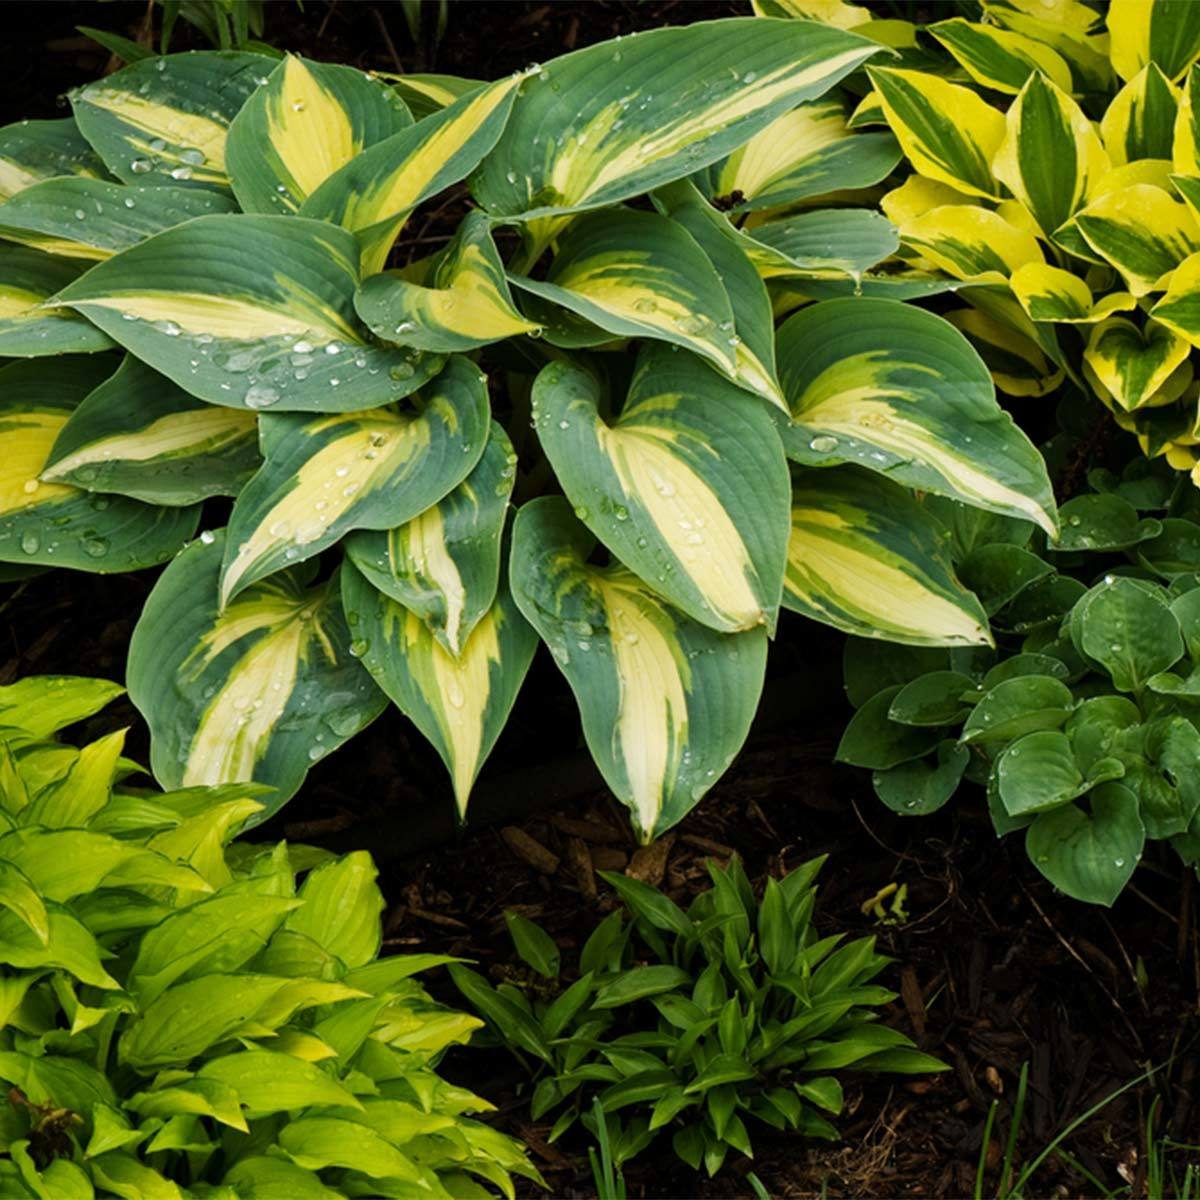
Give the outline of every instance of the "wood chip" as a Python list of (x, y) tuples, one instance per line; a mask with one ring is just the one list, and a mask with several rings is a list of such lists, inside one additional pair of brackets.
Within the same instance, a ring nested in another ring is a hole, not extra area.
[(732, 847), (700, 835), (683, 834), (681, 840), (685, 843), (694, 847), (722, 857), (732, 857), (736, 852)]
[(639, 847), (634, 853), (626, 871), (627, 875), (651, 886), (659, 886), (664, 878), (669, 852), (674, 843), (674, 835), (666, 835), (647, 846)]
[(409, 907), (407, 911), (408, 915), (436, 925), (464, 930), (469, 929), (467, 925), (461, 921), (445, 915), (422, 909)]
[(567, 842), (566, 857), (577, 882), (581, 895), (588, 900), (595, 900), (598, 894), (592, 861), (585, 843), (580, 837), (570, 837)]
[(912, 965), (905, 965), (901, 972), (901, 997), (917, 1037), (918, 1045), (924, 1041), (926, 1034), (926, 1022), (923, 993)]
[(598, 844), (615, 844), (625, 840), (625, 833), (601, 822), (585, 819), (572, 818), (555, 814), (549, 818), (551, 824), (560, 831), (589, 843)]
[(628, 857), (626, 853), (615, 848), (594, 846), (589, 849), (592, 864), (595, 870), (619, 871), (624, 869), (628, 861)]
[(560, 861), (559, 857), (518, 827), (509, 826), (500, 829), (500, 836), (513, 854), (537, 870), (547, 875), (556, 874)]

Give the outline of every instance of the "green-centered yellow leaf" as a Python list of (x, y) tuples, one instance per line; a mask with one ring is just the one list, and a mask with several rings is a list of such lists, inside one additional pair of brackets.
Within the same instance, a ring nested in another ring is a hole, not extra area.
[(1143, 331), (1131, 320), (1114, 316), (1094, 326), (1084, 353), (1084, 361), (1117, 404), (1126, 411), (1133, 411), (1150, 402), (1180, 365), (1188, 358), (1191, 347), (1185, 339), (1160, 322), (1148, 320)]
[(309, 767), (374, 719), (386, 702), (349, 649), (352, 637), (341, 608), (337, 579), (307, 588), (304, 569), (287, 571), (248, 588), (222, 611), (219, 607), (219, 582), (226, 532), (192, 542), (163, 573), (147, 601), (131, 641), (128, 669), (130, 696), (147, 721), (151, 732), (151, 762), (158, 781), (166, 788), (249, 781), (264, 783), (277, 789), (259, 820), (282, 805), (298, 789)]
[(61, 176), (75, 175), (98, 178), (105, 174), (104, 165), (81, 135), (73, 117), (51, 120), (25, 120), (0, 128), (0, 200), (5, 200), (40, 181)]
[(434, 746), (450, 773), (460, 818), (465, 818), (471, 787), (505, 724), (536, 648), (536, 636), (514, 605), (505, 580), (490, 606), (477, 620), (455, 656), (448, 651), (419, 614), (374, 588), (364, 575), (348, 565), (343, 568), (343, 602), (348, 613), (358, 616), (354, 631), (361, 640), (356, 647), (376, 683)]
[(1191, 345), (1200, 347), (1200, 251), (1186, 258), (1172, 275), (1166, 293), (1150, 311), (1154, 319), (1188, 341)]
[(618, 563), (602, 568), (588, 562), (594, 541), (561, 498), (542, 498), (525, 505), (516, 516), (510, 579), (517, 605), (549, 646), (575, 694), (590, 752), (615, 795), (632, 810), (635, 829), (648, 842), (681, 820), (726, 769), (744, 740), (761, 691), (767, 642), (763, 627), (736, 634), (717, 633), (664, 604), (657, 595)]
[(906, 246), (919, 252), (923, 259), (958, 279), (1003, 281), (1027, 263), (1043, 263), (1044, 257), (1036, 238), (1030, 233), (1012, 224), (998, 213), (976, 205), (944, 205), (904, 221), (899, 226), (900, 236)]
[(1144, 159), (1170, 160), (1181, 94), (1154, 63), (1149, 63), (1116, 94), (1101, 120), (1101, 134), (1110, 159), (1115, 166)]
[(930, 32), (978, 84), (1013, 96), (1019, 92), (1033, 72), (1040, 71), (1062, 90), (1069, 92), (1072, 87), (1070, 68), (1060, 55), (1049, 46), (1032, 38), (996, 26), (969, 22), (959, 16), (927, 27)]
[(961, 500), (969, 505), (1034, 521), (1053, 535), (1056, 526), (1052, 493), (1041, 455), (995, 401), (993, 385), (984, 363), (960, 333), (940, 317), (897, 301), (861, 298), (824, 301), (797, 312), (779, 330), (779, 366), (793, 421), (783, 432), (788, 456), (812, 466), (851, 460), (908, 486)]
[(1200, 8), (1186, 0), (1111, 0), (1106, 19), (1111, 44), (1110, 55), (1114, 70), (1124, 80), (1132, 80), (1147, 63), (1155, 63), (1170, 80), (1178, 79), (1200, 55)]
[(843, 29), (852, 29), (871, 21), (871, 10), (842, 0), (752, 0), (752, 6), (757, 16), (766, 17), (796, 18), (817, 21)]
[(88, 264), (58, 257), (30, 247), (0, 244), (0, 356), (23, 357), (56, 356), (71, 353), (90, 353), (111, 348), (114, 342), (99, 329), (69, 309), (43, 306), (47, 300), (78, 277)]
[(1008, 322), (977, 308), (966, 308), (947, 313), (947, 319), (966, 336), (986, 364), (998, 389), (1009, 395), (1036, 396), (1049, 393), (1061, 385), (1065, 372), (1050, 360), (1037, 340)]
[(1097, 322), (1114, 313), (1134, 308), (1137, 302), (1131, 294), (1122, 292), (1111, 293), (1094, 302), (1091, 290), (1084, 280), (1068, 271), (1042, 263), (1028, 263), (1014, 272), (1009, 282), (1012, 290), (1029, 318), (1036, 322), (1042, 321), (1076, 324), (1087, 324)]
[(788, 480), (786, 463), (770, 411), (716, 376), (698, 358), (649, 345), (640, 354), (620, 417), (609, 422), (600, 413), (601, 390), (598, 381), (583, 368), (560, 363), (546, 366), (533, 384), (533, 411), (539, 439), (578, 518), (641, 580), (694, 620), (722, 631), (775, 625), (788, 535)]
[(991, 163), (1005, 136), (1005, 117), (970, 89), (918, 71), (890, 68), (868, 68), (868, 73), (882, 103), (887, 120), (916, 172), (973, 196), (996, 199), (1001, 196), (1000, 185), (992, 173)]
[(293, 213), (322, 183), (368, 147), (412, 125), (412, 116), (399, 96), (384, 83), (348, 66), (318, 63), (288, 53), (242, 107), (229, 128), (226, 155), (231, 186), (244, 212)]
[(415, 405), (317, 417), (295, 414), (264, 415), (260, 418), (263, 465), (239, 495), (231, 516), (221, 586), (222, 605), (256, 580), (312, 557), (353, 529), (388, 530), (418, 515), (465, 479), (482, 454), (489, 433), (486, 379), (470, 361), (457, 357), (416, 397)]
[(40, 477), (43, 482), (68, 483), (92, 492), (116, 493), (157, 505), (190, 505), (213, 495), (235, 495), (259, 464), (257, 422), (253, 413), (203, 403), (130, 355), (112, 377), (104, 381), (75, 408), (57, 436)]
[(1200, 175), (1200, 67), (1194, 65), (1189, 72), (1183, 87), (1174, 125), (1170, 156), (1176, 171), (1182, 174), (1193, 176)]
[(441, 368), (441, 358), (369, 344), (354, 314), (353, 297), (360, 281), (357, 243), (352, 235), (327, 223), (284, 216), (227, 214), (199, 218), (149, 239), (96, 266), (62, 293), (63, 298), (135, 355), (197, 397), (211, 403), (256, 410), (342, 412), (374, 407), (408, 395)]
[(1073, 92), (1111, 92), (1113, 75), (1108, 56), (1108, 37), (1099, 31), (1100, 14), (1082, 0), (982, 0), (987, 19), (1056, 51), (1068, 64), (1073, 76)]

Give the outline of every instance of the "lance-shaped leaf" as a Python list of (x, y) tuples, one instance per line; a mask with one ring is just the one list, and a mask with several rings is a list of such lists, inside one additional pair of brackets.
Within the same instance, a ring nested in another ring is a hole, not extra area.
[(467, 476), (483, 452), (489, 432), (486, 378), (467, 359), (453, 358), (443, 373), (420, 393), (414, 410), (387, 408), (321, 417), (279, 414), (260, 417), (263, 465), (239, 495), (231, 516), (221, 588), (223, 606), (253, 581), (318, 554), (353, 529), (389, 529), (413, 518), (441, 499)]
[(274, 61), (267, 57), (242, 52), (212, 51), (147, 58), (73, 92), (71, 102), (79, 129), (114, 176), (127, 183), (156, 183), (226, 189), (229, 184), (225, 163), (226, 140), (230, 122), (257, 87), (265, 83)]
[(322, 184), (301, 206), (302, 215), (332, 222), (356, 233), (362, 252), (364, 269), (368, 274), (381, 269), (397, 232), (416, 205), (467, 176), (496, 142), (507, 121), (522, 77), (516, 75), (469, 94), (361, 153)]
[(1046, 235), (1053, 233), (1082, 206), (1100, 178), (1111, 169), (1110, 159), (1091, 123), (1070, 95), (1037, 71), (1029, 79), (1005, 116), (1006, 133), (992, 160), (992, 171), (1026, 208)]
[(1165, 279), (1185, 258), (1200, 249), (1200, 223), (1186, 205), (1152, 184), (1138, 183), (1098, 195), (1073, 220), (1088, 246), (1123, 275), (1129, 291), (1138, 297), (1165, 286)]
[(222, 612), (219, 606), (219, 580), (226, 533), (222, 531), (191, 543), (161, 575), (145, 605), (131, 641), (127, 675), (130, 695), (151, 729), (151, 764), (164, 789), (254, 780), (277, 789), (255, 821), (265, 819), (296, 792), (309, 768), (376, 717), (387, 702), (350, 651), (351, 633), (343, 614), (337, 577), (309, 589), (304, 569), (287, 571), (248, 589)]
[(856, 282), (869, 269), (890, 256), (898, 248), (899, 239), (896, 227), (877, 213), (864, 209), (829, 209), (811, 211), (755, 227), (750, 233), (742, 235), (751, 259), (764, 279), (798, 278), (805, 281), (814, 276), (846, 275)]
[(608, 423), (599, 413), (600, 387), (593, 375), (578, 367), (557, 363), (546, 366), (533, 383), (534, 421), (543, 447), (579, 519), (648, 586), (697, 621), (723, 631), (746, 629), (761, 624), (773, 629), (780, 596), (788, 533), (788, 473), (770, 410), (718, 378), (696, 358), (649, 345), (641, 352), (620, 418)]
[(104, 165), (80, 133), (73, 117), (51, 120), (25, 120), (0, 128), (0, 200), (5, 200), (40, 181), (60, 176), (75, 175), (98, 178), (105, 174)]
[(367, 343), (353, 311), (353, 295), (360, 281), (357, 246), (351, 233), (321, 222), (282, 216), (230, 214), (202, 217), (155, 236), (98, 265), (63, 292), (62, 297), (131, 352), (195, 396), (214, 404), (258, 410), (340, 412), (371, 408), (408, 395), (440, 369), (442, 359)]
[(1116, 166), (1145, 159), (1170, 160), (1180, 97), (1178, 91), (1155, 64), (1149, 63), (1117, 93), (1103, 116), (1100, 129), (1111, 162)]
[(850, 466), (801, 471), (794, 480), (788, 558), (783, 597), (784, 606), (852, 634), (915, 645), (992, 644), (986, 615), (976, 596), (955, 579), (943, 526), (900, 485)]
[(1172, 275), (1166, 293), (1150, 311), (1154, 319), (1184, 338), (1192, 345), (1200, 348), (1200, 251), (1185, 259)]
[(1069, 66), (1053, 48), (1033, 38), (992, 25), (979, 24), (957, 17), (931, 25), (927, 31), (943, 46), (977, 83), (1000, 92), (1016, 95), (1034, 71), (1041, 71), (1061, 89), (1071, 92), (1072, 80)]
[(1110, 0), (1106, 22), (1111, 41), (1110, 57), (1114, 69), (1123, 80), (1131, 80), (1148, 63), (1155, 63), (1170, 80), (1178, 79), (1200, 55), (1200, 10), (1193, 4), (1176, 0)]
[(358, 531), (349, 535), (345, 544), (349, 557), (374, 587), (420, 617), (450, 654), (457, 656), (470, 633), (494, 602), (500, 571), (500, 545), (509, 500), (515, 480), (516, 456), (505, 431), (493, 420), (484, 453), (467, 478), (438, 502), (407, 522), (387, 531)]
[(997, 403), (986, 366), (959, 332), (938, 316), (893, 300), (839, 299), (822, 302), (797, 312), (779, 330), (779, 370), (792, 414), (792, 424), (782, 432), (789, 457), (817, 465), (852, 460), (917, 489), (960, 499), (973, 506), (1034, 521), (1053, 535), (1056, 527), (1052, 492), (1041, 455)]
[(77, 177), (66, 177), (35, 184), (0, 206), (0, 237), (67, 257), (98, 261), (196, 216), (237, 211), (231, 198), (211, 190), (173, 187), (126, 186), (102, 180)]
[(402, 99), (384, 83), (348, 66), (318, 63), (288, 54), (243, 106), (230, 126), (226, 149), (227, 166), (233, 190), (244, 212), (294, 213), (321, 184), (368, 147), (414, 124)]
[(847, 126), (845, 109), (839, 100), (825, 99), (800, 105), (776, 119), (724, 159), (694, 176), (700, 190), (726, 211), (747, 211), (789, 204), (835, 190), (871, 186), (887, 176), (897, 164), (901, 150), (890, 132), (857, 133)]
[(359, 317), (380, 339), (429, 351), (467, 351), (504, 338), (542, 330), (540, 325), (525, 318), (514, 306), (503, 263), (491, 236), (489, 219), (481, 212), (471, 212), (464, 220), (432, 270), (428, 287), (406, 280), (399, 271), (370, 275), (354, 298)]
[(465, 817), (472, 785), (507, 720), (536, 648), (538, 638), (514, 605), (506, 581), (455, 655), (450, 654), (419, 615), (374, 588), (350, 563), (343, 567), (343, 602), (354, 623), (356, 640), (352, 647), (384, 693), (413, 721), (438, 752), (450, 773), (460, 819)]
[(190, 505), (213, 495), (235, 495), (259, 464), (256, 417), (251, 413), (200, 402), (136, 359), (128, 356), (118, 371), (88, 395), (74, 411), (58, 435), (41, 476), (44, 481), (69, 483), (93, 492), (117, 493), (158, 505)]
[(997, 199), (1001, 193), (990, 164), (1005, 135), (1005, 117), (969, 89), (923, 72), (890, 68), (867, 68), (889, 124), (917, 173), (971, 195)]
[(725, 770), (745, 739), (762, 687), (768, 637), (763, 627), (735, 634), (720, 634), (665, 605), (659, 597), (619, 564), (604, 568), (588, 563), (594, 541), (563, 499), (543, 497), (524, 506), (515, 519), (510, 577), (517, 605), (549, 646), (576, 696), (589, 749), (614, 794), (632, 810), (638, 834), (647, 842), (680, 821)]
[(1126, 318), (1114, 317), (1093, 326), (1084, 354), (1084, 361), (1113, 400), (1126, 411), (1132, 411), (1152, 401), (1171, 376), (1188, 358), (1191, 348), (1188, 342), (1164, 324), (1149, 319), (1144, 330)]
[(71, 353), (89, 353), (112, 348), (113, 341), (93, 324), (68, 309), (43, 306), (48, 299), (77, 278), (87, 265), (56, 257), (28, 247), (0, 244), (0, 356), (22, 357), (55, 356)]
[(918, 251), (924, 259), (956, 278), (964, 280), (995, 280), (1001, 282), (1027, 263), (1043, 263), (1044, 257), (1036, 239), (1029, 231), (1015, 226), (998, 213), (975, 205), (945, 205), (900, 222), (900, 234), (906, 246)]
[(1108, 59), (1108, 39), (1096, 29), (1101, 19), (1096, 10), (1080, 0), (1055, 0), (1050, 7), (1038, 0), (987, 0), (985, 7), (989, 19), (1040, 44), (1053, 48), (1070, 66), (1075, 91), (1109, 92), (1113, 84), (1113, 74)]
[(1176, 171), (1189, 176), (1200, 175), (1200, 66), (1193, 66), (1183, 87), (1173, 133), (1170, 158)]
[(609, 205), (658, 187), (722, 159), (796, 104), (818, 98), (881, 49), (866, 39), (827, 27), (792, 21), (734, 18), (642, 32), (634, 37), (602, 43), (555, 59), (529, 78), (504, 133), (471, 182), (473, 194), (492, 215), (529, 218)]
[(1097, 322), (1114, 313), (1134, 308), (1137, 302), (1131, 294), (1122, 292), (1111, 293), (1094, 302), (1091, 290), (1084, 280), (1068, 271), (1042, 263), (1030, 262), (1014, 271), (1008, 284), (1030, 320), (1075, 324), (1088, 324)]
[(42, 362), (14, 363), (0, 370), (0, 506), (0, 561), (37, 565), (70, 567), (95, 572), (125, 571), (155, 564), (171, 557), (194, 532), (200, 510), (193, 508), (155, 508), (127, 498), (93, 495), (66, 484), (40, 482), (51, 449), (75, 407), (106, 378), (114, 365), (107, 359), (68, 357)]

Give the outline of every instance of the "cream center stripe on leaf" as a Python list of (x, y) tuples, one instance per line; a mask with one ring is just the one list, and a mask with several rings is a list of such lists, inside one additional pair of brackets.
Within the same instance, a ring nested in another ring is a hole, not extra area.
[(0, 514), (81, 494), (71, 486), (39, 482), (39, 476), (55, 440), (68, 418), (69, 412), (50, 412), (28, 411), (19, 415), (0, 415), (0, 443), (4, 447), (0, 459)]
[(459, 569), (446, 544), (444, 523), (441, 508), (435, 505), (401, 528), (393, 532), (390, 537), (403, 541), (403, 552), (394, 557), (407, 559), (415, 576), (429, 579), (445, 598), (446, 610), (444, 627), (450, 647), (458, 647), (466, 599), (465, 587)]
[[(355, 141), (352, 123), (338, 99), (327, 91), (312, 72), (295, 55), (285, 57), (282, 87), (269, 104), (273, 149), (305, 196), (315, 190), (322, 182), (354, 156), (361, 148)], [(320, 118), (316, 128), (311, 118), (305, 129), (306, 136), (302, 141), (285, 135), (298, 114), (307, 112)]]
[(202, 157), (198, 161), (211, 171), (224, 172), (227, 124), (196, 114), (183, 112), (124, 90), (92, 89), (86, 92), (86, 104), (118, 117), (124, 123), (140, 133), (142, 137), (130, 139), (134, 146), (149, 157), (163, 150), (161, 141), (194, 148)]

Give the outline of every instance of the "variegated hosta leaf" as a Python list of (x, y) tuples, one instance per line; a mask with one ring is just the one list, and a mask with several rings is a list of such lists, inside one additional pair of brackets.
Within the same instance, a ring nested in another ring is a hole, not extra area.
[(1069, 93), (1072, 89), (1071, 71), (1063, 58), (1052, 48), (1034, 39), (996, 26), (969, 22), (959, 16), (930, 26), (927, 31), (940, 42), (978, 84), (1008, 94), (1017, 94), (1034, 71), (1041, 71), (1060, 88)]
[(61, 296), (131, 352), (195, 396), (215, 404), (256, 410), (340, 412), (371, 408), (408, 395), (440, 369), (442, 359), (366, 343), (353, 310), (353, 295), (359, 283), (358, 249), (352, 234), (322, 222), (282, 216), (232, 214), (198, 218), (147, 240), (96, 266)]
[(35, 184), (0, 206), (0, 238), (15, 241), (66, 257), (100, 261), (147, 238), (190, 219), (207, 214), (235, 212), (236, 207), (231, 197), (206, 189), (171, 187), (127, 186), (96, 179), (65, 177)]
[[(1084, 355), (1084, 361), (1113, 400), (1126, 411), (1132, 411), (1152, 402), (1155, 396), (1181, 364), (1185, 364), (1190, 352), (1189, 343), (1165, 325), (1155, 321), (1147, 321), (1145, 331), (1126, 318), (1112, 317), (1093, 327)], [(1191, 379), (1191, 369), (1189, 364), (1184, 385)]]
[(88, 264), (53, 256), (29, 247), (0, 244), (0, 357), (56, 356), (71, 353), (91, 353), (112, 348), (114, 343), (105, 333), (83, 318), (66, 308), (42, 308), (45, 301), (76, 279)]
[(354, 303), (359, 316), (375, 334), (383, 340), (428, 351), (465, 351), (512, 336), (541, 331), (541, 326), (525, 318), (514, 306), (502, 261), (491, 236), (489, 219), (480, 211), (467, 215), (431, 272), (428, 287), (406, 280), (398, 271), (371, 275), (357, 292)]
[(919, 252), (923, 259), (958, 279), (1003, 281), (1026, 264), (1044, 262), (1044, 256), (1036, 238), (1029, 232), (1012, 224), (997, 212), (975, 205), (945, 205), (901, 222), (899, 232), (906, 246)]
[(486, 378), (467, 359), (457, 357), (416, 397), (416, 411), (387, 408), (330, 416), (265, 415), (260, 418), (260, 444), (265, 462), (240, 494), (231, 515), (221, 587), (222, 606), (255, 580), (316, 555), (353, 529), (387, 530), (408, 521), (445, 496), (470, 473), (483, 452), (489, 432)]
[(1115, 166), (1146, 159), (1169, 160), (1172, 156), (1173, 137), (1180, 99), (1180, 94), (1154, 63), (1149, 63), (1121, 89), (1110, 103), (1101, 122), (1101, 134), (1110, 159)]
[(983, 359), (997, 388), (1011, 396), (1039, 396), (1054, 391), (1064, 379), (1064, 371), (1050, 361), (1037, 341), (1011, 324), (977, 308), (966, 308), (947, 313), (946, 318), (964, 334)]
[(871, 21), (871, 11), (843, 0), (752, 0), (752, 6), (757, 16), (764, 17), (799, 18), (817, 21), (843, 29), (852, 29)]
[(992, 171), (1026, 208), (1046, 235), (1053, 233), (1082, 206), (1101, 177), (1111, 168), (1109, 157), (1090, 122), (1071, 96), (1037, 71), (1029, 79), (1005, 115), (1006, 134), (992, 160)]
[(783, 599), (784, 606), (854, 635), (917, 645), (992, 644), (986, 615), (976, 596), (955, 579), (943, 528), (905, 489), (883, 478), (850, 466), (799, 471), (793, 483), (791, 526)]
[(422, 619), (451, 656), (459, 654), (466, 639), (494, 601), (499, 577), (501, 539), (510, 496), (515, 482), (516, 456), (505, 431), (493, 420), (485, 452), (467, 478), (441, 500), (401, 526), (385, 531), (355, 531), (345, 539), (347, 554), (371, 585)]
[(550, 648), (576, 696), (589, 749), (614, 794), (632, 810), (635, 827), (646, 842), (680, 821), (727, 768), (746, 737), (761, 692), (768, 640), (764, 627), (733, 634), (715, 632), (670, 607), (620, 564), (600, 568), (588, 562), (594, 541), (561, 498), (542, 498), (525, 505), (515, 518), (510, 576), (515, 603)]
[(377, 590), (350, 563), (342, 567), (343, 601), (357, 640), (351, 645), (378, 685), (434, 746), (450, 773), (460, 819), (466, 816), (471, 787), (507, 720), (536, 648), (538, 638), (512, 602), (506, 580), (455, 656), (450, 654), (419, 615)]
[(1186, 258), (1200, 249), (1200, 224), (1187, 206), (1154, 185), (1139, 183), (1100, 195), (1075, 217), (1075, 224), (1088, 245), (1122, 275), (1130, 292), (1139, 297), (1165, 286), (1165, 278)]
[(305, 569), (286, 571), (249, 588), (222, 612), (219, 603), (219, 581), (226, 531), (200, 537), (176, 557), (159, 579), (146, 602), (131, 641), (127, 676), (130, 696), (151, 729), (151, 764), (164, 789), (252, 781), (277, 789), (255, 822), (265, 819), (296, 792), (310, 767), (375, 718), (387, 702), (350, 651), (351, 633), (342, 610), (337, 576), (310, 589)]
[(900, 149), (891, 132), (856, 133), (847, 126), (844, 105), (834, 98), (805, 103), (782, 115), (723, 160), (698, 173), (694, 179), (704, 194), (725, 210), (738, 212), (785, 205), (839, 189), (868, 187), (889, 175), (899, 161)]
[(754, 227), (747, 235), (748, 251), (760, 274), (766, 279), (807, 278), (816, 275), (845, 274), (853, 281), (859, 280), (868, 269), (889, 257), (898, 248), (899, 240), (896, 228), (877, 213), (864, 209), (826, 209), (812, 211)]
[(924, 72), (890, 68), (868, 68), (868, 73), (880, 97), (887, 120), (916, 172), (973, 196), (998, 199), (1001, 191), (990, 164), (1005, 135), (1005, 117), (971, 90)]
[(1110, 0), (1106, 21), (1111, 43), (1110, 55), (1113, 67), (1122, 80), (1130, 80), (1148, 63), (1154, 62), (1170, 80), (1178, 79), (1200, 55), (1200, 7), (1184, 0)]
[(263, 85), (275, 62), (263, 55), (225, 51), (205, 51), (145, 59), (73, 92), (70, 101), (80, 130), (114, 176), (127, 183), (159, 183), (229, 189), (224, 159), (229, 124), (258, 85)]
[(652, 30), (626, 39), (598, 44), (555, 59), (529, 78), (504, 133), (471, 182), (473, 194), (493, 216), (530, 218), (605, 206), (651, 190), (722, 159), (797, 104), (817, 98), (881, 49), (865, 39), (829, 27), (791, 21), (734, 18)]
[(1081, 0), (990, 0), (984, 0), (983, 6), (988, 19), (1043, 45), (1053, 48), (1069, 64), (1076, 92), (1105, 92), (1111, 90), (1113, 74), (1108, 58), (1108, 38), (1099, 31), (1100, 14)]
[(469, 93), (435, 113), (364, 151), (323, 183), (302, 205), (300, 214), (337, 224), (355, 233), (361, 246), (364, 274), (381, 271), (393, 241), (408, 215), (423, 201), (467, 176), (494, 145), (507, 121), (522, 77), (517, 75)]
[(1123, 292), (1110, 293), (1094, 303), (1092, 293), (1085, 281), (1068, 271), (1042, 263), (1028, 263), (1014, 272), (1009, 282), (1012, 291), (1031, 320), (1074, 324), (1087, 324), (1097, 322), (1114, 313), (1134, 308), (1137, 302), (1131, 294)]
[(44, 481), (68, 483), (93, 492), (116, 493), (159, 505), (189, 505), (214, 495), (235, 495), (259, 464), (256, 417), (251, 413), (214, 406), (199, 401), (136, 359), (128, 356), (118, 371), (89, 394), (73, 412), (58, 436), (40, 478)]
[(579, 367), (554, 362), (543, 369), (533, 384), (533, 412), (539, 439), (577, 516), (626, 565), (652, 588), (692, 618), (715, 629), (728, 631), (775, 624), (787, 544), (788, 472), (770, 411), (717, 377), (697, 358), (651, 344), (642, 349), (620, 417), (609, 423), (599, 414), (600, 388), (594, 376)]
[(99, 178), (105, 175), (104, 165), (80, 133), (74, 119), (69, 117), (55, 120), (25, 120), (0, 128), (0, 200), (5, 200), (36, 183), (49, 178), (71, 175)]
[(53, 360), (10, 364), (0, 372), (0, 560), (21, 564), (70, 567), (96, 572), (124, 571), (156, 564), (170, 558), (196, 530), (198, 508), (157, 508), (127, 498), (94, 495), (65, 484), (39, 481), (52, 447), (76, 406), (111, 373), (114, 364), (106, 358), (65, 357)]
[(465, 96), (481, 89), (486, 85), (481, 80), (449, 75), (429, 73), (412, 73), (398, 74), (383, 72), (373, 72), (389, 83), (417, 119), (421, 119), (446, 107)]
[(995, 401), (993, 385), (984, 363), (959, 332), (940, 317), (894, 300), (864, 299), (828, 300), (801, 310), (781, 326), (778, 345), (780, 373), (793, 421), (782, 433), (789, 457), (815, 466), (851, 460), (916, 489), (957, 498), (973, 506), (1034, 521), (1053, 535), (1056, 529), (1052, 491), (1041, 455)]
[(1200, 66), (1192, 66), (1183, 87), (1172, 138), (1171, 156), (1175, 171), (1187, 175), (1200, 175)]
[(1151, 314), (1156, 320), (1187, 340), (1191, 345), (1200, 347), (1200, 251), (1184, 260), (1173, 273), (1166, 293), (1151, 310)]
[(351, 67), (318, 63), (288, 54), (243, 106), (230, 126), (226, 149), (227, 165), (232, 187), (243, 210), (263, 213), (296, 212), (305, 199), (333, 174), (368, 147), (413, 124), (412, 116), (399, 96), (385, 84)]

